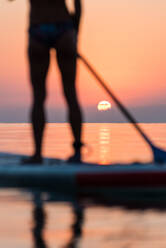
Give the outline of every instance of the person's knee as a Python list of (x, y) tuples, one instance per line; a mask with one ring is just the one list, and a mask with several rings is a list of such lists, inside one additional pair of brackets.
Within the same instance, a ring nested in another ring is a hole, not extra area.
[(76, 93), (72, 91), (71, 90), (71, 89), (67, 87), (63, 89), (65, 90), (63, 91), (64, 95), (65, 98), (68, 105), (75, 105), (76, 101)]
[(34, 92), (34, 98), (33, 96), (34, 104), (39, 106), (44, 104), (46, 100), (46, 93), (44, 90), (43, 92), (37, 91), (38, 92)]
[(79, 104), (76, 97), (74, 98), (72, 98), (66, 97), (66, 101), (69, 108), (70, 111), (71, 109), (71, 111), (76, 113), (77, 111), (78, 113), (79, 108), (80, 110)]

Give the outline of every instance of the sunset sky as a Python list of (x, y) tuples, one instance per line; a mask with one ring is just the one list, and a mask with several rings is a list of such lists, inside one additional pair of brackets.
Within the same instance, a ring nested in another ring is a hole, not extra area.
[[(155, 122), (166, 121), (166, 12), (166, 1), (164, 0), (102, 0), (83, 0), (84, 11), (80, 33), (79, 42), (79, 49), (97, 70), (118, 97), (136, 116), (139, 121), (151, 121)], [(13, 3), (6, 0), (1, 0), (0, 5), (0, 28), (1, 32), (0, 51), (0, 122), (15, 122), (26, 121), (30, 104), (30, 91), (26, 56), (27, 36), (26, 31), (28, 27), (28, 1), (24, 0), (15, 0)], [(79, 68), (77, 80), (79, 97), (85, 113), (85, 119), (88, 121), (120, 121), (121, 119), (114, 104), (110, 99), (98, 85), (96, 81), (83, 65), (79, 62)], [(63, 97), (61, 91), (60, 78), (54, 57), (54, 51), (52, 55), (51, 65), (48, 78), (48, 87), (49, 97), (47, 103), (50, 121), (60, 121), (64, 120), (65, 112), (65, 106)], [(100, 100), (109, 100), (113, 105), (112, 111), (103, 114), (97, 111), (97, 105)]]

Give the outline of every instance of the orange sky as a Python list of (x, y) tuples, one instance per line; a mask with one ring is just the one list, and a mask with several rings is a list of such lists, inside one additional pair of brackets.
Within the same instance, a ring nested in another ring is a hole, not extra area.
[[(155, 1), (155, 0), (148, 1), (138, 0), (133, 1), (121, 0), (116, 1), (104, 0), (83, 0), (84, 10), (84, 17), (81, 30), (79, 47), (81, 52), (87, 57), (117, 95), (125, 104), (133, 106), (165, 103), (166, 91), (166, 72), (165, 68), (166, 62), (166, 16), (165, 12), (166, 8), (166, 2), (162, 0)], [(0, 65), (0, 104), (1, 108), (11, 106), (27, 105), (30, 101), (30, 91), (28, 81), (28, 71), (26, 59), (26, 38), (28, 5), (26, 0), (17, 0), (11, 3), (6, 0), (1, 0), (0, 7), (0, 15), (1, 19), (0, 26), (1, 33), (0, 52), (1, 56)], [(109, 100), (109, 98), (97, 85), (97, 83), (82, 65), (79, 65), (78, 88), (81, 101), (84, 106), (94, 106), (101, 100)], [(51, 107), (55, 105), (60, 106), (64, 104), (62, 96), (60, 92), (60, 81), (55, 62), (52, 60), (48, 81), (49, 87), (49, 94), (48, 105)]]

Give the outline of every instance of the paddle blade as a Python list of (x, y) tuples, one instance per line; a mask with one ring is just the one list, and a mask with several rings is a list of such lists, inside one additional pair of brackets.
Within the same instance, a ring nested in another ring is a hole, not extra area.
[(152, 146), (153, 154), (154, 158), (154, 162), (159, 163), (161, 164), (166, 163), (166, 151), (163, 150), (154, 146)]

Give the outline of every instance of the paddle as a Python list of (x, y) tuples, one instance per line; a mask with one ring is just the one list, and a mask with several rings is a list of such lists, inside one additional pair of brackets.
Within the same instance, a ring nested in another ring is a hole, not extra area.
[(166, 151), (163, 150), (155, 146), (148, 136), (147, 136), (139, 125), (135, 118), (133, 117), (127, 109), (117, 98), (112, 91), (112, 90), (109, 89), (105, 83), (97, 73), (82, 55), (78, 54), (77, 55), (92, 73), (97, 80), (100, 84), (111, 97), (114, 101), (118, 107), (121, 111), (126, 117), (135, 127), (137, 130), (148, 144), (150, 146), (153, 153), (153, 156), (154, 162), (158, 163), (162, 163), (166, 162)]

